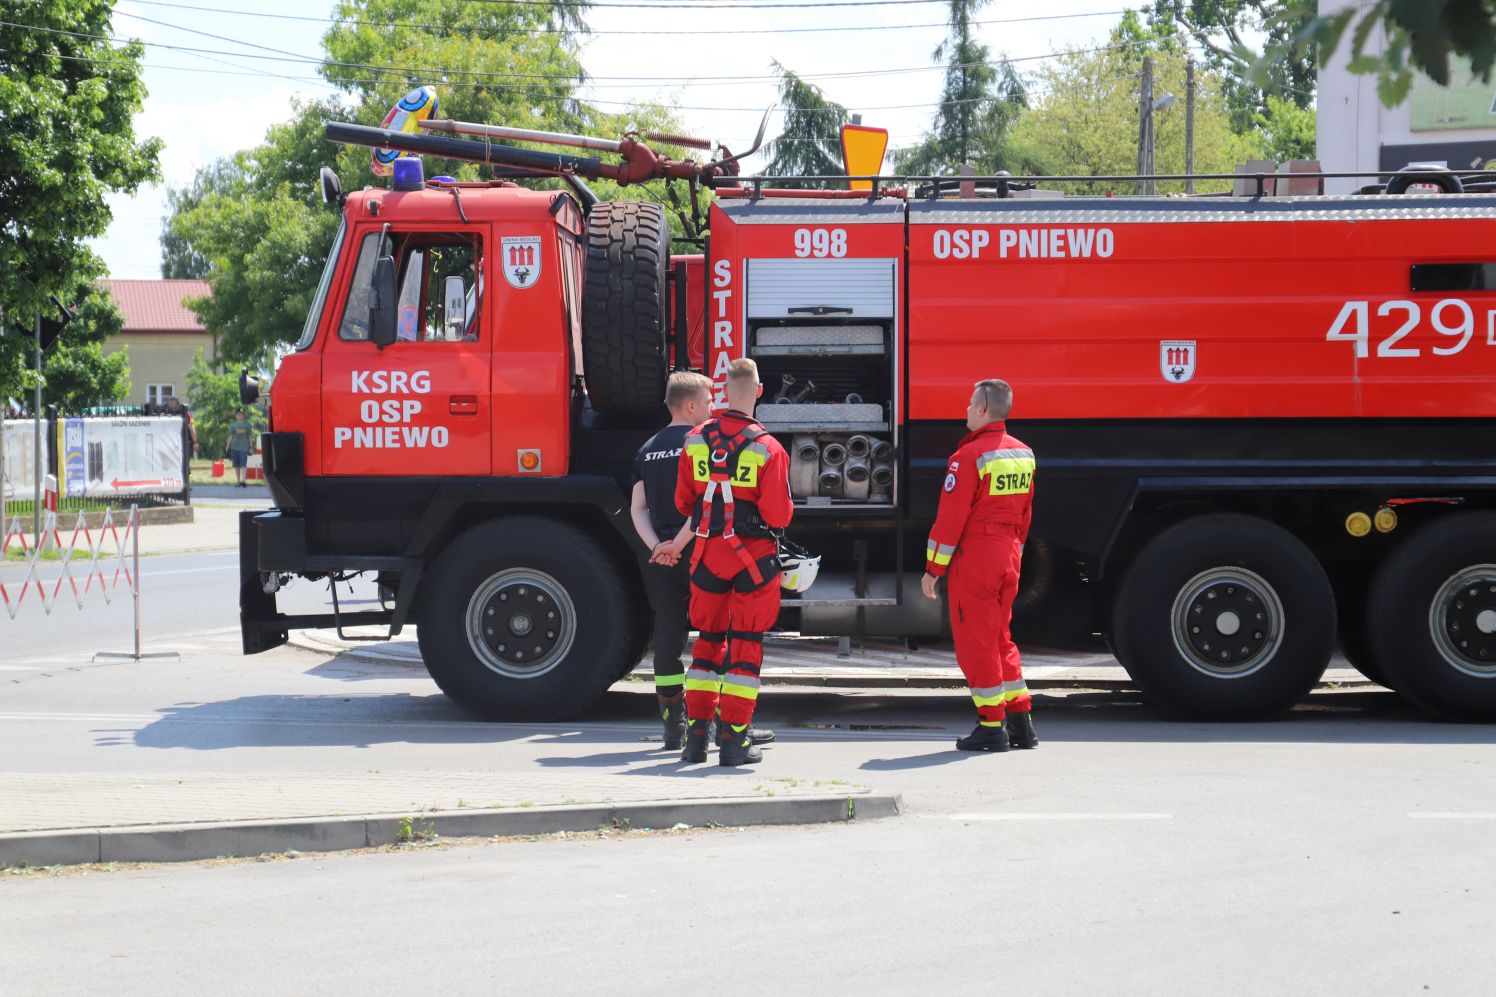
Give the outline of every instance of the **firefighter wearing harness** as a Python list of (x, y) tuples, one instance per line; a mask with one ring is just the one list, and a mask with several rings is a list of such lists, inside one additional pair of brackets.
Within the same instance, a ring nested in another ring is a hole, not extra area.
[(675, 499), (678, 510), (697, 524), (691, 563), (690, 623), (699, 631), (685, 683), (686, 712), (689, 723), (681, 758), (689, 763), (706, 761), (709, 723), (720, 708), (718, 731), (719, 763), (728, 766), (757, 763), (763, 756), (748, 734), (759, 691), (763, 633), (776, 622), (780, 606), (778, 547), (770, 531), (787, 527), (793, 515), (788, 479), (789, 460), (782, 446), (751, 417), (762, 390), (755, 362), (745, 357), (732, 362), (725, 377), (728, 411), (687, 434), (679, 465)]
[(1005, 421), (1012, 407), (1012, 389), (1004, 380), (990, 379), (977, 382), (967, 410), (968, 433), (950, 459), (936, 518), (929, 537), (922, 591), (929, 599), (937, 599), (937, 580), (945, 575), (957, 660), (969, 685), (978, 715), (977, 727), (955, 743), (961, 751), (1008, 751), (1010, 746), (1030, 749), (1038, 745), (1031, 714), (1031, 701), (1022, 675), (1020, 654), (1010, 635), (1011, 612), (1018, 588), (1022, 550), (1030, 526), (1035, 466), (1033, 451), (1006, 432)]

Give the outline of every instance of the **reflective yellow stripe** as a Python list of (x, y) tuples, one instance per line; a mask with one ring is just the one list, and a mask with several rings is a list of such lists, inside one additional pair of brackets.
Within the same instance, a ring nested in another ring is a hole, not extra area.
[(692, 679), (687, 679), (684, 684), (687, 692), (693, 691), (704, 692), (718, 692), (721, 687), (720, 681), (715, 679), (708, 680)]
[(1026, 685), (1015, 689), (1005, 691), (1002, 697), (1005, 701), (1011, 701), (1029, 695)]
[(1000, 728), (1004, 725), (1002, 721), (979, 721), (979, 726), (990, 728)]
[(952, 559), (950, 554), (933, 553), (928, 555), (928, 560), (937, 565), (944, 566), (948, 565)]
[(972, 698), (974, 703), (977, 707), (1001, 705), (1004, 701), (1004, 694), (1000, 692), (996, 694), (983, 696), (973, 694)]
[(671, 675), (663, 675), (655, 674), (655, 685), (658, 687), (670, 687), (682, 685), (686, 682), (685, 674)]
[[(694, 480), (704, 482), (710, 480), (710, 452), (708, 446), (703, 442), (697, 443), (688, 441), (685, 448), (691, 460)], [(693, 439), (700, 439), (698, 436)]]
[(978, 463), (978, 475), (989, 478), (989, 495), (1025, 494), (1031, 491), (1035, 464), (1035, 460), (1031, 457), (994, 457)]
[(741, 685), (724, 681), (721, 687), (721, 694), (725, 696), (730, 695), (749, 700), (757, 700), (760, 689), (754, 687)]

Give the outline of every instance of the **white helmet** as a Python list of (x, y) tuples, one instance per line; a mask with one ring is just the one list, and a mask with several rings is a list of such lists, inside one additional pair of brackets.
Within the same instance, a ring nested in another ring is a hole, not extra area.
[(809, 589), (816, 579), (819, 569), (820, 557), (811, 555), (808, 551), (786, 538), (780, 538), (779, 560), (781, 569), (780, 576), (780, 586), (790, 592), (800, 593)]

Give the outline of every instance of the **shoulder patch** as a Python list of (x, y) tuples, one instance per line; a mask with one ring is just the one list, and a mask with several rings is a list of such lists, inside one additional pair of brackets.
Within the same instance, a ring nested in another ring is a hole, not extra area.
[(946, 476), (944, 483), (944, 490), (947, 494), (953, 492), (957, 483), (956, 473), (952, 472)]

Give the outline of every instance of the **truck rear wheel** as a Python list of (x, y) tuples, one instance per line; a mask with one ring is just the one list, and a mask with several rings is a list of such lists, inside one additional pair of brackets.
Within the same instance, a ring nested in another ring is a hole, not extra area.
[(1238, 514), (1212, 514), (1190, 519), (1167, 529), (1147, 544), (1124, 578), (1112, 613), (1112, 641), (1119, 660), (1148, 697), (1173, 714), (1193, 719), (1240, 720), (1264, 717), (1288, 709), (1311, 689), (1325, 669), (1337, 636), (1334, 596), (1326, 574), (1310, 551), (1291, 534), (1265, 521)]
[(594, 205), (588, 219), (582, 319), (582, 349), (587, 390), (596, 411), (613, 415), (652, 415), (661, 409), (667, 373), (668, 294), (666, 288), (670, 254), (669, 228), (662, 207), (649, 202), (608, 202)]
[(1377, 660), (1401, 694), (1426, 711), (1451, 720), (1496, 721), (1496, 513), (1467, 513), (1450, 516), (1409, 535), (1389, 556), (1375, 575), (1369, 603), (1370, 633)]
[(629, 636), (628, 596), (617, 568), (599, 545), (578, 530), (546, 519), (518, 517), (482, 524), (454, 540), (433, 566), (417, 633), (427, 671), (447, 695), (464, 708), (490, 719), (551, 721), (572, 716), (595, 702), (619, 676)]

